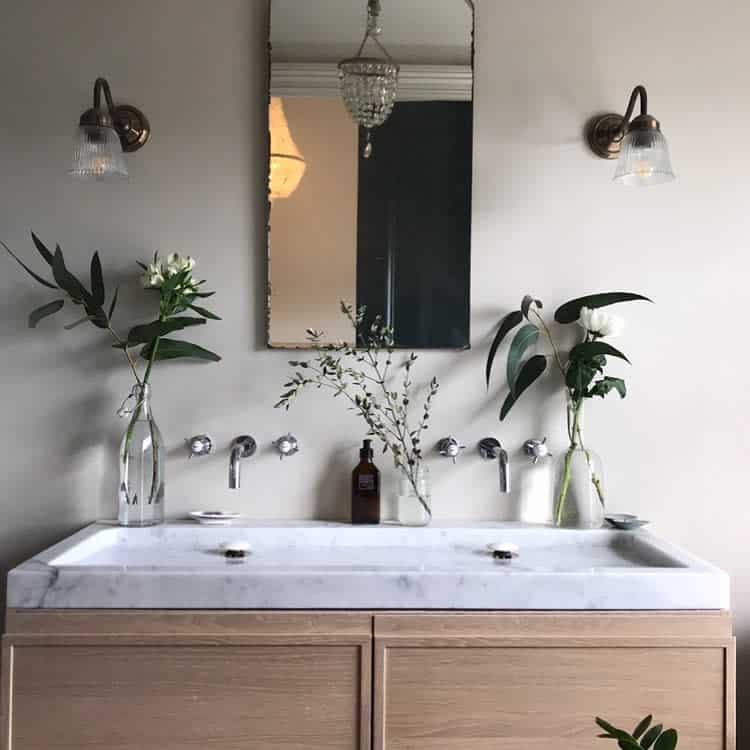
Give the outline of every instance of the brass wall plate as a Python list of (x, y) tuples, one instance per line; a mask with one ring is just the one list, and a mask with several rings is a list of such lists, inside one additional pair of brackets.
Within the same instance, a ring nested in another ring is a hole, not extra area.
[(132, 152), (136, 151), (146, 144), (150, 137), (151, 132), (150, 123), (144, 114), (138, 109), (130, 105), (116, 105), (111, 112), (115, 129), (121, 141), (123, 152)]
[(623, 116), (612, 113), (597, 115), (587, 122), (585, 132), (587, 143), (594, 154), (605, 159), (617, 159), (619, 156), (622, 137), (615, 139), (616, 135), (620, 132), (624, 122)]

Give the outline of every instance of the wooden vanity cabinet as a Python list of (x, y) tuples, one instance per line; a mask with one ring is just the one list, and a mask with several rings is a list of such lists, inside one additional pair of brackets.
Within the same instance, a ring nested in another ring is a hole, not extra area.
[(371, 616), (347, 614), (124, 612), (10, 612), (3, 656), (4, 735), (3, 750), (243, 750), (370, 750), (371, 646)]
[(592, 718), (597, 714), (629, 727), (648, 712), (680, 730), (680, 746), (690, 750), (734, 750), (734, 645), (728, 613), (451, 613), (87, 611), (18, 610), (9, 612), (3, 644), (3, 750), (248, 750), (337, 750), (545, 750), (560, 746), (603, 750)]
[(630, 729), (648, 713), (680, 731), (679, 747), (688, 750), (734, 750), (734, 646), (729, 615), (718, 613), (601, 613), (403, 614), (375, 616), (373, 750), (548, 750), (553, 747), (604, 748), (593, 719), (596, 715)]

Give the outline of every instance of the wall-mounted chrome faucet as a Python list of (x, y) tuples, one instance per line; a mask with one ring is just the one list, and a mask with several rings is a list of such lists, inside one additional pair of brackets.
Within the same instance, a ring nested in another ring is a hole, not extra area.
[(510, 492), (510, 468), (508, 454), (499, 441), (493, 437), (486, 437), (481, 440), (478, 445), (478, 449), (481, 457), (486, 460), (498, 460), (499, 466), (499, 484), (500, 492), (504, 494)]
[(231, 444), (229, 467), (229, 489), (240, 489), (240, 459), (252, 457), (256, 451), (257, 447), (256, 441), (250, 436), (246, 435), (236, 437)]
[(296, 454), (300, 450), (298, 441), (296, 437), (290, 433), (288, 433), (276, 439), (272, 444), (279, 454), (280, 459)]
[(452, 436), (441, 438), (437, 445), (437, 449), (441, 456), (451, 458), (454, 464), (460, 453), (466, 446), (461, 444), (459, 440)]

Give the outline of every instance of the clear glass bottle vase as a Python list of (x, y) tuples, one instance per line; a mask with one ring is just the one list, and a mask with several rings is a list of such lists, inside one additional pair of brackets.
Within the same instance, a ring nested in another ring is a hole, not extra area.
[(571, 528), (601, 528), (604, 520), (604, 497), (602, 463), (598, 454), (589, 448), (583, 438), (583, 402), (568, 404), (568, 423), (569, 447), (555, 459), (554, 482), (554, 521), (557, 526)]
[(119, 454), (120, 479), (119, 488), (119, 507), (118, 518), (120, 525), (140, 527), (161, 524), (164, 519), (165, 449), (161, 433), (152, 415), (150, 384), (134, 386), (131, 396), (134, 402), (128, 426), (121, 442)]
[(397, 501), (397, 514), (399, 523), (406, 526), (425, 526), (429, 524), (432, 517), (430, 476), (428, 467), (420, 463), (415, 468), (402, 467), (400, 471)]

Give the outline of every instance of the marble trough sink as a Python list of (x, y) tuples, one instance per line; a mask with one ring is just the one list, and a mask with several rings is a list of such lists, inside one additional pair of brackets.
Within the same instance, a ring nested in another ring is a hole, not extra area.
[[(729, 608), (729, 585), (726, 573), (645, 531), (572, 530), (493, 523), (406, 528), (394, 525), (363, 527), (321, 522), (238, 523), (229, 527), (203, 527), (185, 521), (139, 530), (96, 522), (12, 570), (8, 579), (8, 608), (207, 609), (606, 610), (716, 610)], [(519, 555), (511, 561), (494, 560), (487, 547), (498, 542), (518, 545)], [(249, 543), (251, 550), (244, 559), (226, 559), (223, 546), (236, 540)]]

